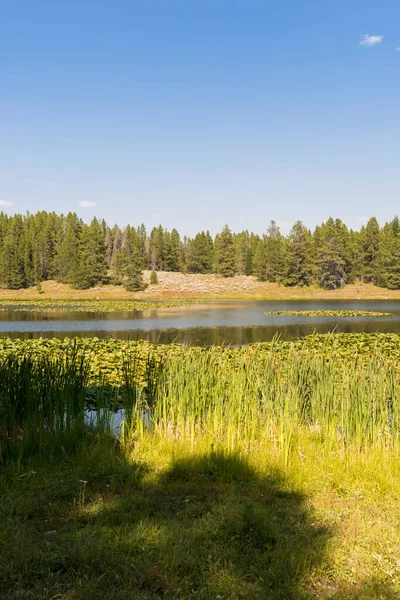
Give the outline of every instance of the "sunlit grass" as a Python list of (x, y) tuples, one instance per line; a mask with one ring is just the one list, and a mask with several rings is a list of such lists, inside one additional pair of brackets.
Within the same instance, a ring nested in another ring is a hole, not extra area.
[[(395, 336), (316, 336), (301, 343), (262, 345), (238, 349), (190, 349), (136, 345), (119, 357), (118, 384), (111, 395), (103, 396), (100, 374), (97, 381), (90, 372), (88, 360), (76, 344), (73, 354), (42, 354), (40, 344), (30, 356), (12, 355), (1, 363), (1, 394), (2, 468), (0, 484), (0, 596), (25, 598), (202, 599), (366, 599), (396, 599), (400, 593), (400, 462), (398, 458), (400, 426), (400, 394)], [(97, 430), (85, 425), (83, 415), (89, 390), (91, 400), (125, 406), (125, 421), (120, 439), (107, 432), (107, 418)], [(75, 426), (66, 431), (68, 421)]]

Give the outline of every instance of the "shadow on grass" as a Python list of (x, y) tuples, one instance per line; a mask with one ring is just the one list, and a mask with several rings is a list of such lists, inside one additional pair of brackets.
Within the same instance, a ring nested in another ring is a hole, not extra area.
[[(363, 588), (321, 594), (315, 586), (313, 574), (327, 563), (326, 548), (331, 532), (317, 523), (304, 496), (292, 490), (282, 473), (273, 472), (267, 477), (260, 477), (242, 457), (212, 453), (206, 456), (175, 461), (167, 471), (158, 473), (144, 465), (129, 465), (117, 456), (106, 464), (94, 458), (81, 469), (79, 490), (76, 486), (76, 471), (70, 478), (75, 481), (75, 509), (64, 519), (71, 506), (69, 471), (54, 481), (54, 495), (40, 497), (40, 483), (31, 494), (31, 498), (17, 509), (16, 524), (26, 528), (25, 535), (20, 541), (22, 556), (20, 566), (22, 573), (12, 574), (10, 570), (18, 568), (17, 542), (12, 541), (6, 598), (115, 599), (153, 600), (157, 599), (184, 600), (190, 599), (303, 600), (307, 598), (366, 599), (394, 600), (395, 595), (371, 581)], [(56, 511), (58, 515), (50, 527), (48, 517)], [(52, 508), (42, 507), (46, 501)], [(375, 594), (368, 597), (369, 589)]]
[(290, 490), (284, 478), (276, 472), (262, 479), (243, 458), (213, 453), (207, 456), (176, 461), (169, 470), (157, 476), (144, 467), (137, 470), (130, 486), (121, 481), (109, 496), (100, 495), (90, 483), (90, 474), (85, 498), (71, 523), (50, 541), (51, 555), (47, 570), (59, 579), (58, 583), (65, 591), (68, 581), (73, 598), (187, 599), (191, 598), (292, 599), (307, 597), (304, 581), (312, 570), (324, 560), (326, 540), (329, 532), (314, 521), (302, 495)]

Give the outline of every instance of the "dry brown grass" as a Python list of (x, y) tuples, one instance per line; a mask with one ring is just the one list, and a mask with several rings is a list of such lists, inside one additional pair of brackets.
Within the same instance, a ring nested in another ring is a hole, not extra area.
[[(134, 293), (125, 291), (122, 286), (108, 285), (100, 286), (86, 290), (73, 290), (71, 286), (53, 281), (47, 281), (42, 283), (43, 294), (39, 294), (35, 287), (18, 290), (0, 290), (0, 299), (77, 299), (98, 299), (111, 300), (116, 299), (185, 298), (242, 298), (265, 299), (394, 299), (400, 299), (400, 290), (390, 290), (372, 285), (360, 283), (346, 286), (340, 290), (329, 291), (316, 287), (303, 288), (299, 287), (285, 287), (277, 284), (257, 281), (254, 277), (240, 276), (229, 278), (223, 278), (216, 275), (205, 275), (158, 272), (158, 285), (151, 285), (143, 292)], [(144, 275), (145, 281), (149, 282), (150, 272), (146, 271)]]

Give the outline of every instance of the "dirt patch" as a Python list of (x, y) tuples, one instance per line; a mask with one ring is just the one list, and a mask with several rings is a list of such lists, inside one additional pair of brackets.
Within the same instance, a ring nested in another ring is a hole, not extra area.
[[(305, 288), (301, 287), (285, 287), (277, 284), (257, 281), (255, 277), (237, 276), (230, 278), (225, 278), (215, 275), (188, 274), (165, 272), (157, 272), (158, 284), (149, 286), (145, 291), (136, 293), (128, 292), (121, 286), (109, 285), (99, 286), (86, 290), (73, 290), (71, 286), (52, 281), (42, 282), (42, 295), (37, 292), (36, 287), (19, 290), (0, 290), (0, 299), (82, 299), (102, 299), (106, 300), (123, 299), (200, 298), (243, 298), (268, 299), (400, 299), (400, 290), (389, 290), (368, 284), (349, 285), (340, 290), (329, 291), (314, 287)], [(149, 284), (150, 278), (150, 271), (144, 271), (144, 281)]]

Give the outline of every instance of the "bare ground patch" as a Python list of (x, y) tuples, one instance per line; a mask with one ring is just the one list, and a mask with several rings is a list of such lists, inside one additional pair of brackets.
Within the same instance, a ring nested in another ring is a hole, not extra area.
[[(0, 299), (43, 299), (47, 298), (62, 299), (118, 299), (183, 298), (243, 298), (266, 299), (394, 299), (400, 299), (400, 290), (390, 290), (369, 284), (360, 284), (349, 285), (340, 290), (329, 291), (316, 287), (286, 287), (275, 283), (259, 282), (252, 276), (236, 276), (229, 279), (214, 275), (189, 274), (166, 272), (157, 272), (158, 284), (154, 285), (149, 285), (145, 291), (135, 293), (126, 291), (122, 286), (110, 285), (104, 285), (85, 290), (75, 290), (69, 285), (59, 283), (55, 281), (47, 281), (42, 283), (42, 294), (38, 293), (36, 287), (18, 290), (0, 290)], [(144, 271), (144, 280), (148, 285), (150, 280), (150, 271)]]

